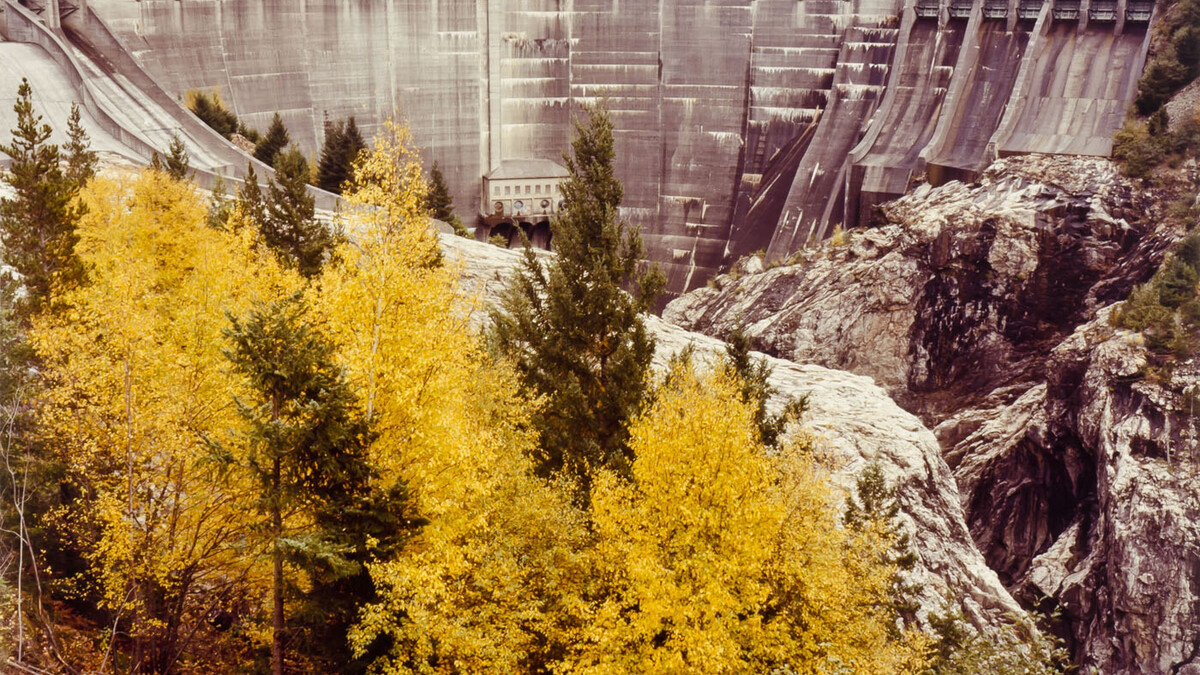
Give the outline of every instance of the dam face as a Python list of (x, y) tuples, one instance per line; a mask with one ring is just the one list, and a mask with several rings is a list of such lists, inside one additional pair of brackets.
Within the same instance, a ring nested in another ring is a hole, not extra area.
[(354, 115), (367, 135), (392, 112), (408, 121), (428, 160), (439, 161), (460, 213), (469, 222), (486, 207), (480, 180), (506, 160), (562, 159), (579, 105), (605, 99), (614, 121), (618, 174), (627, 188), (623, 216), (642, 228), (648, 258), (662, 267), (675, 294), (696, 287), (732, 257), (762, 249), (780, 259), (838, 227), (867, 223), (873, 206), (901, 194), (914, 179), (972, 178), (1000, 154), (1040, 151), (1105, 155), (1135, 90), (1148, 47), (1146, 20), (1124, 21), (1124, 1), (1101, 20), (1057, 18), (1048, 0), (734, 0), (89, 0), (87, 7), (62, 21), (84, 41), (109, 33), (162, 88), (179, 98), (189, 89), (216, 89), (245, 123), (264, 130), (277, 110), (305, 152), (318, 153), (325, 120)]

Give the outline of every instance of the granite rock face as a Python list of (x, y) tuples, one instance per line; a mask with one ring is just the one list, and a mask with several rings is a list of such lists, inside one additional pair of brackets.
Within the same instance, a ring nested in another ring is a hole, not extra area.
[(663, 317), (686, 327), (722, 336), (741, 321), (766, 351), (800, 362), (814, 362), (871, 376), (933, 429), (957, 482), (972, 538), (1003, 583), (1024, 605), (1060, 610), (1077, 663), (1103, 673), (1177, 673), (1200, 667), (1200, 546), (1196, 393), (1200, 391), (1200, 367), (1191, 361), (1178, 367), (1168, 385), (1143, 375), (1146, 355), (1139, 336), (1110, 328), (1112, 305), (1150, 276), (1177, 233), (1158, 228), (1157, 202), (1119, 176), (1109, 161), (1031, 156), (998, 161), (973, 185), (952, 182), (936, 189), (925, 185), (883, 209), (879, 226), (851, 233), (782, 267), (750, 271), (762, 263), (753, 261), (670, 304)]
[(954, 445), (948, 457), (958, 479), (973, 536), (993, 567), (1016, 596), (1033, 603), (1042, 595), (1053, 599), (1070, 627), (1079, 664), (1118, 675), (1179, 673), (1184, 666), (1200, 667), (1200, 494), (1196, 489), (1200, 468), (1195, 394), (1200, 368), (1190, 362), (1179, 369), (1168, 387), (1139, 376), (1147, 358), (1139, 336), (1110, 328), (1107, 310), (1051, 350), (1045, 382), (1031, 388), (1009, 406), (994, 409), (976, 431)]
[(1168, 239), (1146, 235), (1154, 221), (1145, 214), (1146, 199), (1107, 160), (1033, 155), (1000, 160), (973, 185), (955, 181), (934, 189), (926, 184), (884, 208), (880, 226), (852, 231), (818, 249), (801, 252), (789, 263), (755, 274), (742, 274), (742, 267), (669, 304), (663, 315), (669, 322), (720, 337), (741, 323), (764, 351), (796, 362), (815, 363), (871, 376), (907, 408), (921, 414), (963, 408), (965, 403), (1035, 378), (1047, 350), (1104, 306), (1124, 297), (1134, 283), (1147, 279)]
[[(772, 405), (780, 405), (787, 396), (808, 395), (809, 408), (801, 422), (840, 463), (833, 477), (843, 488), (852, 489), (857, 475), (870, 461), (878, 461), (890, 485), (897, 486), (904, 527), (910, 534), (919, 559), (911, 580), (922, 584), (920, 599), (924, 610), (940, 611), (945, 595), (959, 599), (964, 614), (985, 631), (1006, 613), (1021, 611), (976, 548), (967, 529), (961, 499), (952, 474), (942, 458), (936, 438), (917, 418), (901, 409), (869, 378), (813, 365), (803, 365), (764, 355), (773, 369), (770, 384), (778, 390)], [(465, 294), (480, 308), (495, 300), (520, 259), (519, 253), (444, 234), (441, 239), (451, 265), (458, 265)], [(697, 359), (708, 362), (724, 354), (724, 342), (682, 329), (654, 316), (645, 317), (657, 344), (655, 367), (664, 368), (671, 356), (691, 344)], [(477, 325), (484, 320), (480, 309), (474, 315)]]

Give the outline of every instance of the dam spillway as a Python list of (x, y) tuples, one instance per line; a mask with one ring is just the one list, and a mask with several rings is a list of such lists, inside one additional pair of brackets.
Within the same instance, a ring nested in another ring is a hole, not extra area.
[(981, 22), (972, 43), (962, 50), (956, 71), (960, 76), (955, 78), (947, 95), (938, 129), (924, 151), (929, 178), (937, 183), (956, 178), (968, 178), (982, 171), (989, 162), (988, 143), (1000, 124), (1017, 78), (1030, 37), (1029, 26), (1019, 25), (1009, 28), (1001, 22)]
[[(469, 222), (487, 207), (480, 190), (482, 177), (508, 159), (559, 159), (569, 142), (579, 104), (606, 100), (615, 126), (617, 173), (627, 187), (622, 216), (642, 228), (648, 258), (665, 270), (672, 293), (694, 288), (734, 257), (761, 249), (781, 258), (834, 230), (866, 223), (874, 205), (899, 195), (915, 179), (973, 178), (997, 155), (1037, 151), (1104, 155), (1134, 93), (1148, 46), (1146, 23), (1124, 22), (1125, 0), (1096, 20), (1097, 0), (1072, 19), (1056, 18), (1050, 0), (657, 0), (642, 2), (591, 0), (90, 0), (52, 29), (80, 56), (95, 91), (138, 100), (144, 90), (164, 91), (175, 101), (153, 100), (158, 127), (177, 126), (195, 137), (196, 151), (214, 171), (238, 172), (239, 157), (190, 126), (177, 104), (189, 89), (216, 90), (249, 126), (265, 129), (276, 110), (307, 154), (319, 152), (325, 121), (353, 115), (368, 135), (390, 114), (407, 119), (428, 160), (439, 161), (461, 215)], [(141, 130), (143, 145), (162, 145), (148, 129)], [(138, 120), (125, 119), (117, 127), (138, 126)]]
[(846, 223), (860, 223), (866, 220), (872, 207), (905, 192), (914, 174), (921, 165), (920, 152), (933, 136), (958, 58), (966, 27), (963, 22), (948, 22), (941, 25), (927, 17), (918, 17), (915, 13), (901, 30), (909, 32), (903, 53), (897, 55), (895, 72), (880, 108), (877, 119), (861, 142), (852, 152), (853, 163), (847, 187), (847, 197), (858, 196), (854, 201), (846, 200)]
[(997, 140), (999, 154), (1046, 152), (1059, 154), (1106, 155), (1111, 154), (1113, 131), (1121, 126), (1128, 103), (1135, 96), (1149, 39), (1147, 26), (1127, 26), (1119, 36), (1109, 29), (1079, 31), (1073, 23), (1054, 23), (1031, 53), (1026, 80), (1012, 98), (1013, 111), (1000, 131)]

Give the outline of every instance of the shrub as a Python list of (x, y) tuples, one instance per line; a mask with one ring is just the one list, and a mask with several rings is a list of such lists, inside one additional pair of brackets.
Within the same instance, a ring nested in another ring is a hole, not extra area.
[(200, 90), (189, 90), (186, 94), (187, 107), (200, 119), (227, 139), (231, 138), (234, 133), (239, 131), (240, 124), (237, 116), (226, 107), (218, 92), (215, 88), (210, 95)]
[(1160, 109), (1174, 94), (1195, 78), (1200, 67), (1200, 0), (1180, 0), (1168, 11), (1162, 25), (1163, 34), (1170, 36), (1166, 43), (1147, 65), (1139, 84), (1139, 89), (1135, 102), (1136, 111), (1141, 115), (1149, 115)]
[(1192, 352), (1192, 336), (1200, 326), (1200, 294), (1196, 291), (1200, 280), (1200, 233), (1191, 233), (1181, 241), (1149, 282), (1136, 287), (1112, 316), (1113, 326), (1141, 332), (1150, 351), (1162, 357), (1173, 356), (1180, 359), (1188, 358)]
[(1156, 166), (1162, 163), (1168, 149), (1165, 135), (1152, 135), (1147, 124), (1130, 118), (1114, 138), (1113, 157), (1123, 162), (1124, 173), (1130, 177), (1141, 178), (1148, 177)]

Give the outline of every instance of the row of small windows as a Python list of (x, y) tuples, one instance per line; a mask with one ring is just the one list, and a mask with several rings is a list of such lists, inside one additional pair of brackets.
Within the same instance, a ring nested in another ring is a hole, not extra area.
[[(549, 193), (552, 191), (557, 193), (559, 187), (553, 184), (545, 185), (538, 184), (532, 186), (528, 184), (524, 186), (524, 195)], [(510, 196), (514, 194), (514, 186), (507, 185), (503, 187), (503, 196)], [(501, 195), (501, 186), (493, 185), (493, 196), (497, 197)], [(515, 194), (521, 195), (521, 186), (515, 186)]]

